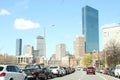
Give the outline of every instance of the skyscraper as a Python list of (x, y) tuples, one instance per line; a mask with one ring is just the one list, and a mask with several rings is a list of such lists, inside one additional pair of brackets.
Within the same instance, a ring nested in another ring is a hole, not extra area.
[(22, 39), (16, 39), (16, 56), (18, 56), (22, 55)]
[(32, 56), (33, 54), (33, 46), (29, 45), (25, 45), (24, 52), (25, 55), (28, 56)]
[(82, 8), (82, 32), (85, 37), (85, 51), (88, 52), (93, 52), (94, 50), (98, 50), (99, 52), (99, 30), (98, 15), (98, 10), (95, 9), (89, 6), (86, 6)]
[(38, 50), (38, 56), (42, 57), (42, 56), (46, 57), (46, 49), (45, 38), (42, 36), (37, 36), (36, 41), (36, 50)]
[(62, 43), (58, 44), (56, 46), (56, 53), (55, 51), (56, 55), (56, 60), (61, 61), (62, 59), (62, 57), (64, 57), (66, 53), (66, 45)]

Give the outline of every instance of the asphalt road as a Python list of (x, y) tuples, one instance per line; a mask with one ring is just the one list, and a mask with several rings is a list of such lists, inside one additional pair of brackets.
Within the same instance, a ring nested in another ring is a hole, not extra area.
[(62, 77), (57, 77), (53, 79), (48, 79), (51, 80), (120, 80), (120, 79), (107, 75), (99, 73), (96, 73), (96, 75), (90, 74), (87, 75), (85, 71), (77, 71), (73, 73)]

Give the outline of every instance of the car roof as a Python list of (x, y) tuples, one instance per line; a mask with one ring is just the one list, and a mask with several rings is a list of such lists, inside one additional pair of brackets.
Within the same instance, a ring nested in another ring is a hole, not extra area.
[(1, 64), (0, 66), (6, 67), (7, 66), (16, 66), (12, 64), (6, 64), (8, 65), (4, 64)]

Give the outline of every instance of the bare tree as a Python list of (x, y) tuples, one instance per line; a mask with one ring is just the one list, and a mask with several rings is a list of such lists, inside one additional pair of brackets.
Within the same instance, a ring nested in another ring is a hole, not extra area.
[(114, 39), (112, 40), (110, 40), (107, 44), (105, 49), (106, 53), (106, 57), (105, 55), (107, 63), (107, 65), (110, 67), (114, 67), (115, 65), (120, 63), (119, 60), (120, 62), (119, 56), (120, 58), (120, 46), (119, 42), (118, 42)]

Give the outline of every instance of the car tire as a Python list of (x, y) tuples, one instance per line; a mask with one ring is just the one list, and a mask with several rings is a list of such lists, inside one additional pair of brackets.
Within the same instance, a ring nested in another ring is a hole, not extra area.
[(24, 80), (28, 80), (27, 76), (26, 78), (25, 76)]

